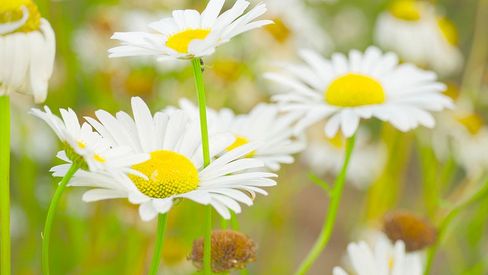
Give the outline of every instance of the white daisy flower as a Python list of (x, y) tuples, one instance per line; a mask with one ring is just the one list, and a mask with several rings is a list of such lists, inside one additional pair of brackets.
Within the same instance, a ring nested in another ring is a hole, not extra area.
[(303, 46), (308, 45), (317, 50), (326, 51), (330, 50), (333, 46), (332, 40), (327, 32), (319, 22), (314, 14), (312, 9), (308, 7), (304, 1), (300, 0), (268, 0), (267, 4), (270, 10), (270, 15), (273, 19), (274, 24), (269, 25), (265, 28), (278, 42), (283, 43), (290, 41), (295, 45)]
[[(368, 133), (361, 132), (358, 136), (356, 143), (354, 155), (352, 154), (348, 170), (347, 180), (358, 189), (366, 189), (379, 175), (385, 165), (386, 157), (386, 149), (384, 145), (380, 143), (370, 143), (368, 137)], [(311, 141), (302, 155), (302, 161), (313, 171), (315, 175), (322, 177), (328, 175), (332, 175), (337, 176), (341, 171), (343, 164), (343, 160), (337, 157), (344, 154), (346, 144), (346, 140), (339, 132), (334, 138), (324, 138)]]
[(324, 131), (328, 137), (334, 137), (340, 127), (345, 137), (351, 137), (357, 130), (360, 120), (374, 117), (389, 122), (395, 127), (402, 131), (407, 131), (422, 125), (430, 128), (434, 126), (435, 121), (430, 112), (442, 110), (453, 105), (450, 99), (442, 94), (445, 85), (436, 81), (436, 77), (434, 73), (422, 70), (410, 64), (403, 64), (399, 65), (397, 56), (392, 53), (383, 54), (376, 47), (369, 47), (364, 54), (352, 49), (348, 56), (341, 54), (334, 54), (329, 61), (312, 51), (301, 51), (300, 55), (307, 64), (301, 65), (283, 65), (286, 74), (268, 73), (266, 77), (282, 85), (287, 89), (282, 89), (272, 98), (281, 104), (283, 110), (300, 112), (304, 116), (297, 124), (295, 131), (299, 132), (310, 125), (324, 118), (328, 118)]
[[(170, 210), (176, 200), (185, 198), (204, 205), (210, 204), (225, 220), (230, 218), (230, 210), (237, 213), (241, 212), (240, 202), (252, 206), (255, 193), (267, 194), (261, 187), (273, 186), (277, 183), (269, 178), (276, 176), (270, 173), (247, 171), (264, 166), (261, 160), (250, 158), (241, 158), (255, 150), (256, 146), (249, 144), (220, 155), (235, 140), (231, 134), (214, 135), (210, 137), (210, 152), (213, 162), (205, 168), (203, 164), (202, 148), (198, 121), (191, 120), (184, 111), (158, 112), (153, 116), (145, 103), (139, 98), (132, 98), (133, 118), (125, 112), (118, 112), (115, 117), (102, 110), (95, 112), (99, 121), (87, 118), (92, 125), (112, 144), (119, 146), (128, 146), (138, 153), (150, 153), (150, 159), (131, 166), (140, 175), (128, 175), (124, 181), (105, 173), (78, 172), (69, 184), (73, 186), (85, 186), (94, 188), (84, 194), (83, 199), (88, 202), (117, 198), (128, 198), (130, 202), (140, 205), (139, 212), (142, 219), (146, 221)], [(55, 172), (61, 175), (67, 172), (67, 167)]]
[[(227, 132), (233, 134), (235, 138), (234, 143), (227, 147), (225, 151), (230, 151), (245, 144), (252, 143), (256, 143), (260, 145), (248, 155), (264, 162), (265, 166), (272, 171), (276, 171), (280, 169), (280, 164), (291, 164), (294, 160), (292, 155), (304, 150), (305, 144), (303, 135), (299, 137), (295, 137), (292, 127), (297, 119), (296, 114), (281, 114), (276, 105), (266, 104), (260, 104), (251, 110), (249, 114), (236, 115), (232, 110), (225, 108), (217, 111), (209, 108), (207, 110), (209, 129), (210, 133), (223, 133)], [(187, 100), (180, 100), (180, 107), (196, 119), (199, 119), (199, 112), (197, 106)]]
[(482, 176), (488, 167), (488, 155), (483, 151), (478, 148), (488, 148), (488, 127), (485, 121), (481, 115), (473, 111), (472, 106), (462, 106), (455, 111), (443, 113), (438, 119), (439, 123), (435, 130), (422, 136), (424, 142), (433, 148), (437, 158), (443, 161), (447, 161), (451, 156), (466, 172), (468, 177), (475, 178)]
[[(2, 0), (0, 7), (0, 95), (8, 95), (13, 92), (19, 92), (33, 95), (35, 102), (40, 103), (44, 102), (47, 96), (48, 81), (52, 74), (55, 55), (55, 35), (48, 21), (43, 18), (41, 18), (36, 6), (31, 0)], [(3, 21), (3, 18), (10, 19), (12, 21)]]
[(237, 0), (233, 7), (220, 15), (219, 15), (226, 0), (210, 0), (206, 8), (201, 14), (195, 10), (174, 10), (171, 18), (164, 18), (159, 21), (149, 24), (150, 32), (135, 32), (115, 33), (111, 38), (121, 41), (123, 45), (109, 50), (110, 57), (143, 56), (150, 55), (165, 59), (188, 59), (210, 55), (214, 52), (216, 47), (221, 45), (227, 42), (234, 37), (244, 32), (272, 23), (270, 20), (264, 20), (252, 21), (264, 14), (267, 10), (265, 4), (260, 4), (248, 12), (244, 13), (250, 3), (243, 0)]
[(405, 244), (401, 241), (397, 241), (393, 246), (387, 238), (379, 238), (372, 249), (366, 242), (351, 243), (347, 246), (350, 261), (354, 272), (350, 273), (346, 272), (342, 267), (335, 267), (333, 270), (333, 275), (345, 275), (349, 274), (366, 275), (419, 275), (423, 274), (423, 269), (421, 257), (418, 253), (406, 253), (405, 248)]
[[(117, 147), (111, 146), (87, 123), (80, 124), (76, 113), (72, 110), (60, 109), (62, 119), (52, 113), (48, 106), (44, 106), (44, 112), (38, 109), (32, 109), (31, 113), (45, 121), (52, 129), (58, 137), (66, 146), (65, 150), (58, 153), (58, 158), (70, 163), (76, 163), (82, 167), (94, 171), (106, 170), (109, 169), (113, 172), (131, 172), (130, 166), (136, 163), (147, 160), (150, 157), (146, 154), (131, 154), (129, 147)], [(66, 167), (68, 170), (71, 164), (67, 164)]]
[(461, 69), (463, 62), (463, 57), (458, 45), (458, 37), (456, 29), (450, 21), (436, 12), (435, 7), (426, 1), (406, 0), (398, 0), (393, 2), (389, 10), (380, 15), (376, 26), (375, 35), (376, 42), (383, 48), (396, 52), (405, 61), (414, 63), (421, 66), (427, 66), (442, 75), (449, 75), (457, 72)]

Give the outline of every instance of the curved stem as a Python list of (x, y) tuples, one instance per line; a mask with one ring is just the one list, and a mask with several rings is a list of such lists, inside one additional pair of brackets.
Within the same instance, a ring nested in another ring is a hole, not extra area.
[(320, 234), (312, 249), (301, 264), (296, 274), (299, 275), (303, 275), (307, 273), (321, 253), (327, 245), (333, 230), (342, 193), (345, 183), (347, 171), (355, 142), (356, 134), (347, 140), (344, 162), (339, 175), (336, 179), (332, 190), (326, 219)]
[[(209, 143), (207, 119), (206, 110), (206, 99), (204, 87), (203, 80), (202, 68), (201, 59), (195, 57), (192, 61), (193, 68), (197, 93), (199, 111), (202, 145), (204, 168), (210, 164), (210, 156)], [(204, 253), (203, 270), (205, 275), (208, 275), (212, 273), (211, 268), (211, 244), (212, 222), (212, 208), (210, 205), (206, 207), (205, 215), (204, 232)]]
[(167, 220), (167, 214), (159, 214), (158, 219), (158, 223), (156, 239), (154, 251), (149, 272), (149, 275), (155, 275), (157, 274), (161, 256), (164, 240), (164, 236), (166, 228)]
[(437, 239), (435, 244), (428, 250), (427, 254), (426, 267), (424, 273), (424, 275), (430, 274), (433, 264), (436, 255), (444, 238), (447, 231), (453, 220), (464, 208), (481, 199), (488, 195), (488, 181), (486, 181), (479, 190), (475, 192), (472, 196), (467, 199), (451, 209), (441, 222), (439, 228), (439, 235)]
[(427, 255), (426, 266), (424, 273), (426, 275), (430, 274), (434, 259), (436, 254), (439, 249), (441, 243), (441, 239), (443, 239), (446, 232), (446, 230), (452, 221), (459, 211), (452, 211), (452, 212), (448, 214), (441, 224), (439, 228), (439, 234), (438, 239), (434, 245), (427, 251)]
[(42, 247), (42, 267), (44, 275), (49, 275), (49, 246), (51, 230), (55, 213), (61, 197), (68, 183), (73, 176), (80, 167), (76, 164), (72, 164), (70, 168), (59, 184), (53, 197), (49, 207), (46, 219), (43, 233), (42, 238), (43, 236)]
[(10, 220), (10, 181), (9, 177), (10, 169), (10, 101), (8, 96), (0, 96), (0, 275), (10, 275), (11, 271), (11, 261)]

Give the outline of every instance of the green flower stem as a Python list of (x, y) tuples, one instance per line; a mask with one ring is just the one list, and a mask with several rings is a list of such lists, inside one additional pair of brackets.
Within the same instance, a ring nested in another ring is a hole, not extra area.
[(204, 267), (203, 271), (204, 275), (210, 275), (214, 273), (212, 273), (211, 260), (211, 245), (212, 223), (212, 210), (211, 206), (207, 206), (205, 210), (205, 214), (204, 235), (204, 260), (203, 258)]
[(440, 247), (441, 243), (445, 238), (445, 234), (447, 233), (448, 229), (452, 222), (463, 209), (475, 202), (488, 196), (488, 181), (486, 181), (481, 187), (478, 191), (474, 192), (469, 198), (453, 207), (441, 221), (438, 229), (439, 235), (435, 243), (427, 252), (426, 269), (425, 267), (424, 275), (430, 274), (436, 254)]
[[(194, 58), (192, 62), (195, 79), (195, 83), (197, 91), (198, 103), (200, 119), (201, 136), (202, 140), (203, 155), (204, 167), (208, 166), (210, 163), (210, 155), (209, 144), (208, 129), (206, 109), (206, 101), (203, 80), (202, 67), (200, 58)], [(211, 267), (211, 244), (212, 222), (212, 209), (210, 205), (206, 206), (204, 228), (204, 257), (203, 262), (204, 266), (203, 270), (205, 275), (212, 274)]]
[(9, 178), (10, 168), (10, 101), (8, 96), (0, 96), (0, 275), (11, 275), (11, 254), (10, 247), (11, 249), (10, 230), (10, 182)]
[(327, 216), (321, 232), (312, 249), (301, 264), (296, 274), (298, 275), (302, 275), (306, 274), (320, 255), (327, 245), (332, 233), (334, 226), (340, 201), (345, 184), (347, 171), (354, 146), (356, 137), (356, 134), (347, 140), (347, 145), (346, 145), (344, 162), (339, 175), (336, 179), (331, 193), (330, 198)]
[(156, 241), (153, 256), (149, 272), (149, 275), (155, 275), (157, 274), (161, 256), (164, 240), (164, 236), (166, 228), (167, 222), (167, 214), (159, 214), (158, 217), (158, 224), (156, 236)]
[[(240, 227), (239, 222), (235, 213), (231, 212), (231, 220), (230, 218), (231, 229), (235, 231), (239, 231), (240, 229)], [(239, 274), (242, 275), (247, 275), (248, 273), (247, 267), (245, 267), (239, 271)]]
[(57, 207), (59, 203), (61, 197), (68, 183), (74, 175), (79, 168), (79, 164), (72, 164), (70, 168), (59, 184), (53, 197), (49, 207), (46, 219), (43, 233), (42, 238), (42, 267), (44, 275), (49, 275), (49, 247), (51, 231), (53, 222)]

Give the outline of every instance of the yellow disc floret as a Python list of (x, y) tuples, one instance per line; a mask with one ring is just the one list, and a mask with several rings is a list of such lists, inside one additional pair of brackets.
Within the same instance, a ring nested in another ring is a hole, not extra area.
[(174, 34), (170, 36), (166, 42), (166, 46), (180, 53), (187, 54), (190, 43), (194, 40), (202, 40), (206, 38), (211, 31), (207, 29), (187, 29), (189, 30), (182, 31)]
[(166, 198), (174, 195), (186, 193), (196, 189), (199, 183), (198, 170), (188, 158), (178, 153), (165, 150), (154, 151), (150, 155), (150, 159), (142, 163), (132, 166), (132, 169), (140, 172), (149, 178), (145, 179), (139, 176), (133, 175), (129, 176), (139, 190), (144, 194), (152, 198)]
[(457, 45), (459, 40), (458, 35), (456, 28), (452, 22), (446, 18), (445, 17), (441, 17), (437, 19), (437, 22), (439, 29), (443, 35), (443, 36), (448, 43), (452, 45)]
[(265, 28), (273, 37), (275, 39), (280, 43), (283, 43), (287, 41), (292, 34), (290, 28), (286, 25), (284, 21), (279, 18), (274, 18), (276, 19), (273, 19), (274, 24), (270, 24), (265, 26)]
[(368, 105), (380, 104), (385, 102), (385, 92), (381, 84), (376, 80), (368, 76), (354, 73), (349, 73), (337, 78), (331, 83), (324, 93), (325, 101), (329, 104), (342, 107), (354, 107)]
[(395, 17), (403, 20), (410, 21), (416, 21), (420, 20), (421, 16), (421, 12), (420, 5), (417, 1), (413, 0), (399, 0), (394, 2), (390, 9), (390, 13)]
[(24, 15), (26, 9), (28, 13), (28, 18), (24, 25), (14, 32), (29, 32), (39, 30), (40, 26), (40, 21), (41, 17), (37, 7), (32, 0), (2, 0), (2, 2), (0, 5), (0, 24), (10, 23), (18, 21), (22, 19)]
[(483, 118), (476, 114), (469, 114), (467, 115), (458, 117), (457, 119), (466, 129), (469, 133), (473, 135), (477, 135), (483, 127), (484, 126), (484, 122)]
[(345, 143), (345, 139), (341, 132), (339, 130), (335, 136), (331, 138), (327, 138), (326, 140), (329, 144), (338, 149), (342, 149), (344, 147)]

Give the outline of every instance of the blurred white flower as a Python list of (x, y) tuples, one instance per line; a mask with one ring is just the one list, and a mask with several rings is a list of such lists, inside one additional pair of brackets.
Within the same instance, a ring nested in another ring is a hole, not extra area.
[(226, 0), (210, 0), (206, 8), (201, 14), (195, 10), (174, 10), (171, 18), (164, 18), (149, 25), (152, 30), (151, 32), (118, 32), (113, 35), (112, 39), (120, 40), (123, 45), (109, 50), (111, 57), (142, 56), (156, 56), (162, 59), (190, 59), (196, 57), (201, 57), (210, 55), (214, 53), (216, 47), (221, 45), (227, 42), (234, 37), (244, 32), (272, 23), (270, 20), (264, 20), (252, 21), (267, 12), (265, 4), (260, 4), (248, 12), (244, 13), (250, 2), (243, 0), (238, 0), (231, 9), (219, 15)]
[(390, 9), (379, 16), (376, 27), (375, 33), (376, 41), (382, 48), (396, 52), (405, 61), (414, 63), (420, 66), (427, 66), (443, 76), (447, 76), (459, 71), (463, 64), (463, 57), (458, 45), (458, 36), (455, 26), (446, 18), (438, 14), (433, 6), (428, 1), (406, 0), (398, 0), (394, 1)]
[(431, 145), (438, 159), (445, 161), (451, 156), (466, 172), (470, 178), (475, 178), (481, 175), (488, 167), (488, 156), (481, 148), (488, 148), (488, 127), (481, 115), (473, 111), (471, 107), (465, 105), (453, 111), (443, 113), (438, 116), (439, 123), (437, 128), (428, 135), (424, 135), (424, 141)]
[(373, 117), (390, 123), (401, 131), (408, 131), (421, 125), (431, 128), (435, 125), (435, 121), (430, 112), (439, 111), (453, 106), (451, 100), (441, 93), (445, 88), (444, 84), (437, 82), (435, 73), (422, 70), (410, 64), (398, 64), (398, 57), (392, 53), (383, 53), (375, 47), (369, 47), (364, 54), (356, 50), (352, 50), (348, 56), (337, 53), (332, 56), (331, 60), (327, 60), (315, 52), (311, 51), (301, 51), (300, 56), (307, 64), (283, 64), (284, 73), (268, 73), (265, 77), (276, 82), (282, 86), (273, 97), (285, 111), (299, 112), (303, 115), (296, 127), (297, 133), (322, 119), (327, 118), (324, 131), (328, 137), (334, 137), (340, 128), (345, 137), (351, 137), (356, 131), (359, 125), (360, 119), (369, 119)]
[[(359, 189), (366, 189), (376, 178), (382, 170), (385, 164), (386, 158), (386, 149), (384, 145), (380, 143), (370, 143), (367, 132), (361, 131), (357, 139), (354, 153), (352, 155), (348, 169), (347, 180)], [(334, 138), (324, 138), (317, 140), (310, 141), (302, 156), (302, 160), (317, 176), (336, 175), (340, 173), (343, 163), (343, 159), (337, 156), (342, 156), (345, 150), (346, 140), (339, 132)]]
[[(217, 111), (212, 109), (207, 109), (209, 128), (211, 133), (230, 133), (235, 136), (235, 141), (226, 150), (228, 151), (249, 143), (256, 143), (258, 147), (250, 153), (250, 157), (263, 161), (266, 167), (271, 170), (276, 171), (280, 168), (280, 164), (287, 163), (292, 163), (294, 159), (292, 155), (301, 151), (305, 148), (304, 137), (295, 137), (293, 130), (293, 125), (297, 119), (296, 114), (283, 114), (279, 112), (277, 106), (268, 104), (260, 104), (255, 107), (247, 114), (236, 115), (232, 110), (225, 108)], [(180, 100), (180, 107), (191, 115), (192, 117), (199, 118), (198, 109), (195, 105), (187, 100)]]
[(13, 92), (25, 93), (33, 96), (36, 103), (40, 103), (44, 102), (47, 96), (48, 82), (52, 74), (55, 55), (55, 35), (48, 21), (40, 17), (37, 7), (31, 0), (11, 0), (3, 2), (0, 6), (0, 18), (11, 18), (12, 21), (0, 22), (0, 95), (7, 95)]
[[(230, 210), (236, 213), (241, 213), (240, 203), (252, 206), (255, 193), (267, 194), (260, 188), (275, 185), (275, 181), (269, 178), (276, 176), (270, 173), (245, 171), (250, 169), (263, 167), (263, 163), (255, 158), (241, 158), (256, 149), (255, 145), (249, 144), (223, 154), (220, 154), (235, 140), (231, 134), (214, 135), (210, 137), (210, 153), (214, 160), (207, 167), (203, 166), (202, 146), (198, 122), (190, 119), (184, 111), (158, 112), (153, 116), (145, 103), (139, 98), (132, 98), (133, 118), (125, 112), (119, 112), (115, 117), (102, 110), (95, 112), (100, 122), (93, 119), (86, 118), (113, 146), (129, 146), (137, 154), (150, 154), (150, 159), (130, 166), (138, 174), (131, 174), (123, 178), (114, 178), (112, 174), (79, 171), (70, 182), (71, 186), (94, 187), (83, 195), (83, 200), (88, 202), (118, 198), (128, 198), (131, 203), (138, 204), (141, 218), (146, 221), (153, 219), (160, 213), (166, 213), (172, 208), (174, 201), (185, 198), (204, 205), (211, 205), (225, 220), (230, 218)], [(68, 169), (67, 167), (57, 167), (56, 175), (64, 175)]]
[(405, 244), (401, 241), (397, 241), (393, 246), (391, 243), (386, 237), (379, 237), (372, 247), (363, 241), (356, 243), (350, 243), (347, 248), (352, 269), (355, 272), (350, 273), (346, 272), (342, 267), (336, 267), (332, 270), (334, 275), (345, 275), (349, 274), (364, 275), (419, 275), (423, 274), (423, 269), (421, 257), (418, 253), (407, 253), (405, 250)]
[(323, 25), (319, 21), (314, 11), (310, 8), (301, 0), (270, 0), (266, 1), (270, 11), (270, 16), (273, 20), (274, 24), (268, 25), (265, 29), (279, 42), (285, 42), (291, 39), (296, 47), (310, 47), (316, 50), (323, 51), (329, 51), (333, 46), (332, 41)]

